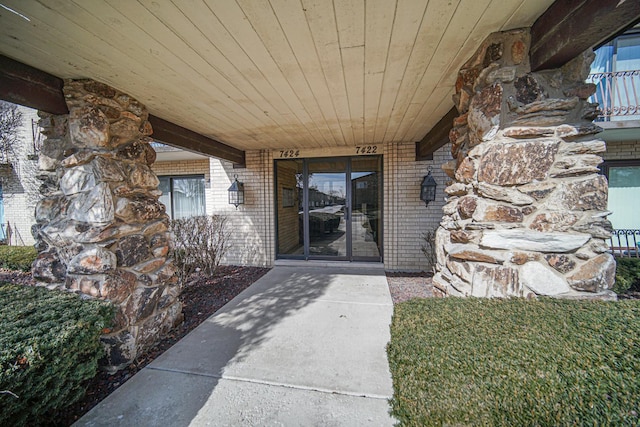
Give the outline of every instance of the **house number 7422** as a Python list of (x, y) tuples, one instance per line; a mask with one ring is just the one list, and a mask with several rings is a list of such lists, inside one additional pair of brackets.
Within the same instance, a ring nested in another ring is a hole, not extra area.
[(376, 154), (377, 152), (377, 148), (379, 148), (375, 145), (370, 145), (368, 146), (357, 146), (356, 149), (356, 154)]

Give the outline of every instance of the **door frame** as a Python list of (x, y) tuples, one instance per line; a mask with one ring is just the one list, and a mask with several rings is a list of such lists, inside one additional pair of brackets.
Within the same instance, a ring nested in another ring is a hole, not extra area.
[[(341, 156), (313, 157), (289, 159), (274, 159), (273, 166), (274, 185), (273, 189), (274, 201), (273, 205), (274, 211), (274, 225), (275, 229), (274, 238), (274, 251), (276, 259), (315, 260), (353, 262), (383, 262), (384, 246), (383, 236), (384, 224), (383, 208), (384, 204), (383, 195), (384, 195), (383, 166), (383, 155), (367, 156), (380, 158), (380, 168), (378, 177), (380, 190), (378, 191), (379, 205), (379, 220), (378, 247), (380, 255), (376, 257), (353, 257), (352, 214), (352, 186), (350, 180), (352, 172), (352, 160), (361, 156)], [(309, 209), (308, 200), (309, 196), (308, 179), (309, 163), (319, 162), (325, 160), (346, 160), (345, 175), (345, 218), (346, 256), (313, 255), (309, 254), (310, 244)], [(302, 160), (303, 194), (302, 204), (303, 208), (303, 255), (278, 254), (279, 239), (278, 226), (278, 190), (277, 161)]]

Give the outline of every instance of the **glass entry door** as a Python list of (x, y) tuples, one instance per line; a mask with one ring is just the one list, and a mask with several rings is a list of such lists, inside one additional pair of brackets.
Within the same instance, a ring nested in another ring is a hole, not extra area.
[(382, 180), (381, 160), (379, 156), (358, 157), (276, 160), (275, 166), (277, 237), (277, 254), (278, 258), (381, 261), (381, 202)]
[(382, 206), (381, 201), (381, 157), (364, 157), (354, 158), (351, 163), (351, 186), (350, 199), (351, 213), (350, 217), (351, 225), (351, 245), (353, 258), (360, 259), (381, 259), (380, 239)]
[(322, 159), (308, 161), (306, 219), (308, 233), (309, 250), (308, 255), (312, 258), (323, 258), (327, 257), (344, 259), (348, 257), (347, 244), (347, 221), (349, 217), (349, 207), (347, 201), (347, 161), (343, 159)]

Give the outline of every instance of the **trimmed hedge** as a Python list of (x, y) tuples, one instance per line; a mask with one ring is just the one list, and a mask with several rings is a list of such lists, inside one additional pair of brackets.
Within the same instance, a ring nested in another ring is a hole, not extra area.
[(0, 391), (8, 391), (19, 397), (6, 393), (0, 394), (0, 425), (34, 425), (44, 423), (43, 414), (54, 408), (61, 408), (76, 401), (84, 395), (83, 382), (95, 376), (97, 372), (98, 362), (104, 351), (99, 339), (103, 328), (109, 325), (114, 313), (112, 306), (104, 302), (95, 300), (84, 300), (73, 294), (41, 288), (19, 286), (14, 284), (0, 283)]
[(32, 246), (6, 246), (0, 246), (0, 267), (13, 270), (21, 270), (27, 272), (31, 270), (31, 266), (37, 255), (37, 250)]
[(395, 394), (391, 401), (393, 415), (404, 425), (498, 425), (503, 426), (534, 425), (640, 425), (640, 301), (629, 300), (612, 303), (580, 301), (544, 300), (528, 301), (519, 299), (499, 300), (446, 298), (409, 301), (395, 306), (388, 353)]
[(628, 291), (640, 292), (640, 259), (636, 258), (616, 258), (617, 263), (616, 270), (615, 284), (613, 290), (618, 294), (622, 294)]

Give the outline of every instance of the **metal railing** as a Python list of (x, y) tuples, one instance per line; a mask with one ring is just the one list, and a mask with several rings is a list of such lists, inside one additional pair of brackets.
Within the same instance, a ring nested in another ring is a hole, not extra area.
[(589, 102), (597, 102), (599, 105), (599, 115), (597, 120), (608, 120), (614, 117), (640, 115), (640, 70), (634, 70), (630, 71), (608, 72), (590, 74), (587, 79), (587, 83), (594, 83), (597, 87), (596, 92), (589, 98)]
[(610, 250), (613, 255), (619, 257), (640, 258), (640, 249), (638, 245), (640, 241), (640, 229), (620, 229), (618, 230), (614, 230), (610, 239)]

